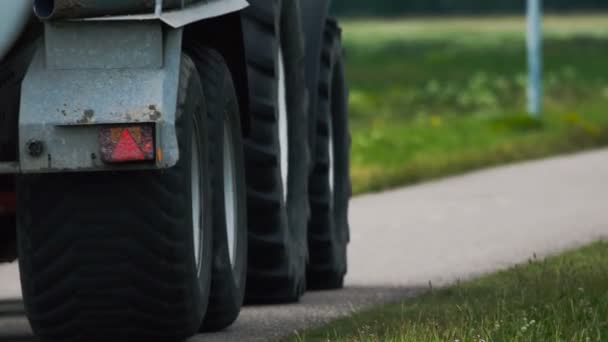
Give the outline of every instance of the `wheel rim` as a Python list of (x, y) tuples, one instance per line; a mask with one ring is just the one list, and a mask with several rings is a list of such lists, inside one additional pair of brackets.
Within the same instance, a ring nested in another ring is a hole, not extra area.
[(191, 152), (192, 151), (191, 173), (192, 199), (192, 216), (193, 238), (194, 248), (195, 264), (198, 271), (200, 269), (202, 256), (202, 239), (204, 238), (201, 225), (202, 225), (202, 211), (203, 206), (201, 192), (201, 175), (200, 154), (198, 142), (198, 137), (195, 128), (193, 136)]
[(278, 117), (279, 133), (280, 161), (284, 200), (286, 200), (288, 195), (289, 156), (289, 143), (287, 103), (286, 98), (286, 83), (284, 63), (283, 54), (281, 49), (279, 49), (278, 56), (279, 73), (278, 82)]
[(333, 199), (334, 190), (335, 182), (335, 168), (334, 145), (333, 121), (333, 119), (331, 116), (328, 119), (328, 151), (329, 171), (328, 175), (329, 179), (329, 183), (330, 193)]
[(227, 238), (230, 261), (233, 268), (235, 267), (237, 244), (237, 199), (235, 191), (236, 189), (235, 157), (232, 131), (227, 118), (224, 121), (223, 165), (224, 171), (224, 188), (225, 210), (225, 218), (227, 234)]

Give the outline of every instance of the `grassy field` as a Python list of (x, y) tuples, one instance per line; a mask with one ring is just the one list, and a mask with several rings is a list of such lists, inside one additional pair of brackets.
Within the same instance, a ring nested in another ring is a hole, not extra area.
[(545, 25), (545, 93), (543, 118), (538, 120), (528, 118), (525, 114), (526, 74), (524, 19), (515, 17), (479, 18), (434, 18), (391, 20), (356, 20), (344, 22), (344, 40), (347, 53), (347, 71), (351, 87), (350, 108), (353, 139), (352, 174), (355, 193), (378, 190), (487, 166), (608, 145), (608, 16), (589, 16), (547, 17)]
[(376, 341), (399, 342), (422, 341), (478, 342), (485, 341), (567, 341), (571, 342), (608, 341), (608, 292), (606, 288), (608, 281), (608, 243), (600, 242), (588, 247), (544, 260), (530, 260), (529, 264), (523, 265), (470, 282), (455, 285), (448, 288), (428, 291), (424, 295), (398, 303), (382, 306), (335, 322), (320, 329), (305, 332), (285, 340), (298, 342), (313, 341)]

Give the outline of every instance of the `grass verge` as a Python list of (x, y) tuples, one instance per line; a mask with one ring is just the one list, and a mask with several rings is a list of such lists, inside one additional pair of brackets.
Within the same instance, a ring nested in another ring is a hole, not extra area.
[(469, 282), (459, 284), (443, 289), (430, 290), (424, 295), (397, 303), (378, 307), (335, 322), (319, 329), (303, 332), (284, 341), (386, 341), (391, 342), (436, 341), (605, 341), (608, 337), (608, 242), (599, 242), (587, 247), (543, 260), (531, 260), (528, 264), (519, 266)]
[(351, 90), (352, 173), (355, 193), (375, 191), (502, 163), (541, 157), (608, 145), (608, 69), (605, 62), (608, 58), (608, 23), (606, 16), (574, 16), (570, 17), (548, 17), (545, 24), (544, 99), (544, 112), (541, 120), (530, 119), (522, 115), (526, 101), (526, 72), (525, 23), (523, 18), (461, 18), (412, 20), (357, 20), (344, 22), (344, 41), (347, 53), (347, 73)]
[(589, 149), (608, 145), (608, 116), (592, 116), (589, 111), (588, 115), (547, 113), (542, 119), (535, 119), (525, 115), (493, 116), (434, 116), (426, 120), (412, 120), (404, 122), (379, 122), (364, 132), (359, 132), (353, 139), (353, 166), (351, 170), (354, 194), (387, 189), (406, 184), (410, 184), (491, 166)]

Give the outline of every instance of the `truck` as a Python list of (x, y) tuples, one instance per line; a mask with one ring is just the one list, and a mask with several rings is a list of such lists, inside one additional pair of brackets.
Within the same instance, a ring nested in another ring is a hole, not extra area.
[(296, 303), (306, 290), (342, 289), (347, 268), (350, 139), (348, 128), (347, 94), (340, 26), (329, 14), (329, 0), (6, 0), (0, 2), (0, 261), (18, 260), (25, 311), (34, 333), (46, 341), (180, 341), (199, 332), (223, 330), (236, 320), (244, 303)]

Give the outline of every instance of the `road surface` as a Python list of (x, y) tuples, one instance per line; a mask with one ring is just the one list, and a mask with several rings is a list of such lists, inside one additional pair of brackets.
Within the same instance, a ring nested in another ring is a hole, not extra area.
[[(303, 328), (320, 324), (376, 303), (391, 301), (417, 293), (430, 285), (439, 286), (523, 262), (535, 255), (540, 257), (608, 237), (608, 150), (587, 153), (492, 169), (384, 193), (358, 197), (352, 201), (351, 218), (352, 241), (349, 252), (350, 270), (344, 291), (312, 293), (305, 296), (301, 304), (246, 308), (235, 325), (225, 332), (194, 337), (188, 342), (207, 341), (263, 341), (286, 335)], [(0, 341), (35, 341), (19, 309), (19, 303), (5, 301), (0, 307)], [(0, 298), (18, 298), (19, 292), (15, 265), (0, 267)]]

